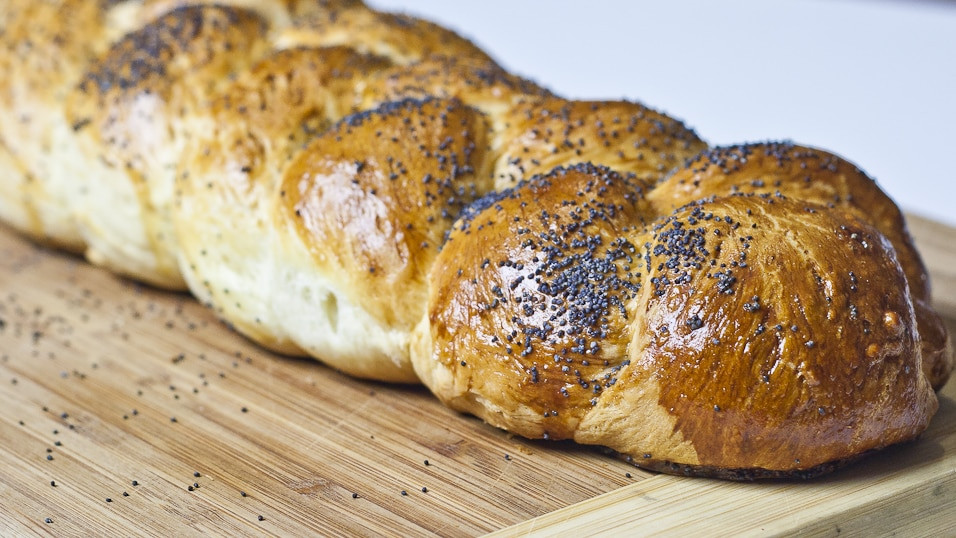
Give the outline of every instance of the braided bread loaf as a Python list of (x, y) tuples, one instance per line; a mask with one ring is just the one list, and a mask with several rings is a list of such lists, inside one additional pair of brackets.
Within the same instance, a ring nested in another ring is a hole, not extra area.
[(931, 306), (927, 275), (898, 209), (860, 169), (827, 152), (775, 142), (711, 149), (681, 122), (634, 102), (570, 101), (503, 70), (469, 41), (426, 21), (377, 12), (355, 1), (13, 0), (0, 12), (0, 65), (9, 78), (0, 90), (0, 218), (38, 240), (84, 253), (91, 262), (160, 287), (189, 290), (241, 333), (280, 353), (311, 355), (349, 374), (372, 379), (424, 383), (446, 404), (521, 435), (607, 446), (645, 468), (737, 478), (816, 474), (875, 449), (916, 437), (938, 407), (934, 393), (952, 370), (952, 349), (943, 324)]

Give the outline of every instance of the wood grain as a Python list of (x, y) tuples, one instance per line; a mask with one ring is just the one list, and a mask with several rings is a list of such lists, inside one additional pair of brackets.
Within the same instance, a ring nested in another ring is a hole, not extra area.
[(32, 533), (119, 535), (222, 535), (271, 534), (474, 535), (509, 525), (623, 486), (647, 475), (594, 450), (567, 445), (560, 447), (517, 439), (444, 408), (421, 387), (380, 385), (354, 380), (313, 362), (276, 356), (258, 349), (216, 321), (211, 313), (187, 296), (159, 292), (124, 281), (66, 255), (41, 249), (5, 230), (0, 230), (0, 435), (0, 499), (0, 535)]
[[(230, 331), (188, 296), (159, 292), (117, 278), (69, 256), (39, 248), (0, 227), (0, 501), (0, 535), (306, 535), (310, 534), (393, 535), (474, 535), (497, 530), (509, 535), (652, 531), (752, 534), (790, 533), (833, 534), (838, 530), (953, 532), (952, 514), (956, 505), (956, 382), (944, 388), (940, 411), (922, 440), (886, 451), (820, 481), (743, 484), (644, 473), (596, 450), (560, 443), (541, 443), (518, 439), (446, 409), (419, 387), (382, 385), (353, 380), (312, 361), (291, 359), (264, 352)], [(936, 301), (951, 323), (956, 317), (956, 250), (954, 229), (913, 217), (909, 222), (933, 275)]]

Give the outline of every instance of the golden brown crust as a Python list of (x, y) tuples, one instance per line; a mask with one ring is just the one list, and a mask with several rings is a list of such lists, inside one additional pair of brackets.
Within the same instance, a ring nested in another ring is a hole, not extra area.
[(473, 208), (456, 225), (430, 273), (430, 289), (425, 334), (414, 359), (417, 374), (449, 406), (478, 415), (491, 423), (527, 437), (570, 438), (607, 376), (620, 369), (630, 337), (624, 308), (637, 294), (639, 251), (631, 239), (640, 229), (646, 206), (637, 183), (610, 170), (585, 164), (555, 171), (514, 189), (492, 195)]
[(739, 196), (683, 208), (656, 225), (645, 247), (647, 285), (635, 315), (631, 356), (635, 366), (619, 378), (618, 391), (627, 391), (653, 379), (660, 387), (659, 404), (677, 418), (676, 427), (694, 447), (700, 466), (781, 470), (801, 470), (916, 437), (936, 410), (936, 399), (921, 370), (915, 315), (894, 249), (877, 230), (843, 213), (796, 201)]
[(653, 185), (666, 174), (708, 147), (694, 132), (679, 121), (637, 103), (622, 101), (571, 101), (554, 97), (521, 101), (505, 114), (505, 125), (500, 135), (500, 155), (495, 171), (497, 188), (507, 188), (532, 175), (546, 173), (556, 167), (585, 162), (599, 163), (621, 172), (633, 173), (643, 185)]
[(934, 389), (938, 391), (948, 382), (954, 369), (954, 354), (953, 343), (940, 314), (933, 308), (930, 300), (924, 299), (913, 299), (920, 336), (921, 344), (923, 369)]
[(786, 197), (831, 207), (839, 207), (870, 223), (889, 239), (897, 250), (914, 296), (920, 298), (928, 297), (926, 270), (906, 230), (904, 219), (899, 209), (871, 178), (850, 162), (826, 151), (785, 142), (766, 142), (713, 148), (702, 153), (655, 188), (648, 198), (662, 214), (694, 201), (713, 196), (724, 196), (735, 193), (750, 193)]
[(252, 11), (273, 23), (273, 27), (284, 28), (291, 24), (291, 13), (306, 7), (313, 10), (326, 9), (336, 9), (347, 3), (361, 6), (361, 2), (354, 2), (327, 0), (136, 0), (141, 5), (137, 11), (136, 15), (140, 22), (144, 26), (170, 12), (184, 7), (208, 5), (215, 5)]
[[(101, 222), (103, 208), (87, 206), (78, 210), (88, 232), (90, 245), (87, 255), (92, 261), (159, 286), (177, 289), (185, 287), (176, 263), (178, 247), (172, 227), (171, 211), (173, 178), (188, 133), (181, 120), (207, 104), (208, 100), (228, 83), (231, 75), (246, 68), (255, 59), (267, 51), (267, 21), (251, 11), (219, 6), (201, 6), (176, 9), (139, 31), (131, 33), (115, 44), (106, 55), (92, 66), (68, 101), (68, 115), (80, 137), (90, 162), (105, 168), (96, 179), (118, 192), (130, 190), (136, 198), (123, 202), (136, 204), (143, 229), (142, 235), (131, 237), (114, 236), (115, 230)], [(109, 200), (107, 196), (90, 196), (88, 202), (93, 205)]]
[[(418, 296), (423, 294), (424, 274), (441, 245), (446, 232), (464, 205), (490, 189), (487, 171), (484, 121), (477, 112), (456, 102), (404, 100), (384, 105), (377, 109), (350, 116), (310, 144), (290, 166), (281, 185), (281, 219), (290, 222), (311, 248), (318, 268), (337, 267), (337, 276), (356, 301), (368, 302), (368, 310), (390, 322), (412, 323), (418, 319)], [(370, 293), (376, 289), (393, 290), (400, 293)]]
[[(265, 33), (268, 27), (264, 19), (250, 11), (218, 6), (193, 6), (175, 9), (141, 30), (128, 35), (113, 45), (107, 55), (91, 67), (79, 85), (79, 93), (90, 96), (84, 99), (79, 97), (76, 106), (83, 106), (88, 98), (103, 106), (115, 105), (146, 90), (164, 95), (189, 90), (181, 87), (181, 79), (192, 76), (203, 76), (198, 82), (209, 88), (225, 83), (229, 75), (248, 63), (253, 47), (263, 47), (257, 38)], [(223, 54), (236, 49), (247, 53)]]
[(421, 315), (425, 293), (425, 273), (439, 250), (444, 235), (464, 205), (491, 188), (485, 140), (486, 124), (480, 113), (455, 101), (430, 99), (424, 101), (404, 100), (348, 117), (307, 147), (287, 170), (281, 187), (277, 218), (297, 232), (313, 254), (316, 271), (326, 274), (349, 298), (385, 324), (409, 330)]
[[(192, 163), (182, 171), (186, 173), (220, 170), (237, 170), (250, 177), (256, 176), (259, 168), (281, 169), (299, 148), (326, 131), (349, 111), (357, 81), (391, 65), (387, 59), (359, 53), (349, 47), (302, 48), (277, 51), (258, 62), (232, 82), (210, 105), (209, 116), (213, 118), (211, 127), (217, 131), (205, 137), (194, 149), (205, 158), (200, 162)], [(235, 163), (223, 162), (219, 159), (238, 159)]]
[[(407, 66), (400, 66), (378, 73), (360, 86), (355, 103), (355, 110), (364, 110), (386, 102), (409, 98), (422, 99), (430, 96), (457, 99), (470, 106), (477, 108), (487, 115), (494, 131), (502, 132), (506, 114), (510, 107), (526, 99), (539, 98), (550, 95), (549, 91), (528, 80), (508, 73), (489, 60), (480, 58), (438, 55), (429, 57)], [(491, 142), (494, 147), (503, 139), (497, 135)]]
[(369, 53), (386, 57), (399, 64), (407, 64), (435, 54), (477, 59), (492, 62), (487, 54), (468, 40), (447, 29), (428, 21), (407, 15), (382, 12), (351, 2), (314, 3), (305, 2), (295, 9), (292, 27), (284, 31), (278, 43), (305, 46), (325, 46), (340, 45), (350, 47), (360, 52)]
[[(620, 180), (606, 182), (607, 170), (579, 168), (540, 178), (482, 202), (456, 225), (431, 274), (429, 308), (415, 335), (413, 363), (422, 380), (447, 404), (528, 437), (563, 438), (607, 446), (648, 467), (685, 466), (706, 474), (720, 468), (727, 477), (806, 475), (874, 449), (912, 439), (924, 429), (937, 407), (936, 397), (921, 370), (918, 328), (904, 273), (892, 245), (879, 231), (842, 210), (783, 198), (736, 195), (683, 207), (645, 229), (633, 229), (654, 216), (645, 203), (607, 213), (592, 202), (580, 219), (571, 218), (589, 181), (613, 201), (637, 190)], [(482, 261), (479, 252), (496, 254)]]
[[(440, 51), (491, 62), (478, 48), (450, 31), (418, 19), (381, 13), (351, 1), (274, 0), (270, 1), (228, 0), (221, 5), (204, 0), (149, 0), (123, 13), (144, 27), (111, 44), (107, 53), (90, 67), (66, 106), (68, 123), (73, 126), (78, 144), (76, 164), (98, 178), (98, 185), (81, 184), (84, 195), (65, 212), (78, 215), (79, 227), (89, 260), (118, 272), (166, 288), (180, 289), (185, 285), (177, 264), (178, 246), (171, 223), (172, 176), (194, 131), (194, 118), (239, 75), (273, 48), (307, 44), (346, 44), (354, 50), (377, 50), (402, 63), (416, 60)], [(347, 111), (353, 101), (355, 79), (345, 87), (327, 87), (329, 108), (309, 136), (314, 136)], [(95, 204), (123, 208), (123, 214), (102, 215), (110, 210)], [(117, 226), (119, 220), (134, 221), (128, 226)], [(19, 220), (35, 220), (30, 213)], [(6, 140), (0, 140), (0, 149), (8, 145)], [(326, 77), (327, 83), (340, 77)]]
[(706, 151), (664, 181), (647, 195), (659, 213), (665, 213), (684, 204), (710, 196), (721, 196), (737, 193), (751, 193), (766, 196), (785, 197), (844, 210), (877, 228), (892, 244), (905, 273), (916, 311), (926, 372), (935, 388), (942, 388), (952, 370), (952, 350), (941, 319), (931, 306), (928, 274), (907, 230), (903, 216), (899, 209), (871, 178), (851, 163), (829, 152), (787, 143), (759, 143), (717, 148)]

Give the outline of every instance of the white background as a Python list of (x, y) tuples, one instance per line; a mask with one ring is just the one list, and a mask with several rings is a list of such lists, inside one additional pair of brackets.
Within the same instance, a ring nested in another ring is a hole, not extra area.
[(956, 225), (956, 3), (943, 1), (871, 0), (794, 0), (787, 2), (764, 0), (594, 1), (512, 1), (368, 0), (374, 7), (417, 15), (448, 26), (476, 42), (507, 69), (535, 81), (568, 98), (629, 98), (679, 117), (713, 145), (781, 138), (826, 149), (846, 157), (867, 171), (905, 210)]

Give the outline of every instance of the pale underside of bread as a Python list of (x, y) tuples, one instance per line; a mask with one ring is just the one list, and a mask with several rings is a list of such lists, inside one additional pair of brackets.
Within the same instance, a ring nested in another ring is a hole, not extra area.
[(173, 217), (179, 241), (179, 265), (190, 290), (242, 333), (270, 349), (289, 354), (306, 354), (283, 329), (284, 312), (272, 306), (285, 303), (272, 296), (277, 287), (274, 248), (276, 237), (270, 211), (285, 166), (305, 142), (349, 111), (348, 92), (336, 87), (350, 87), (356, 78), (390, 65), (386, 59), (359, 54), (347, 47), (289, 49), (268, 55), (236, 80), (207, 108), (193, 115), (191, 131), (203, 134), (184, 152), (179, 167)]

